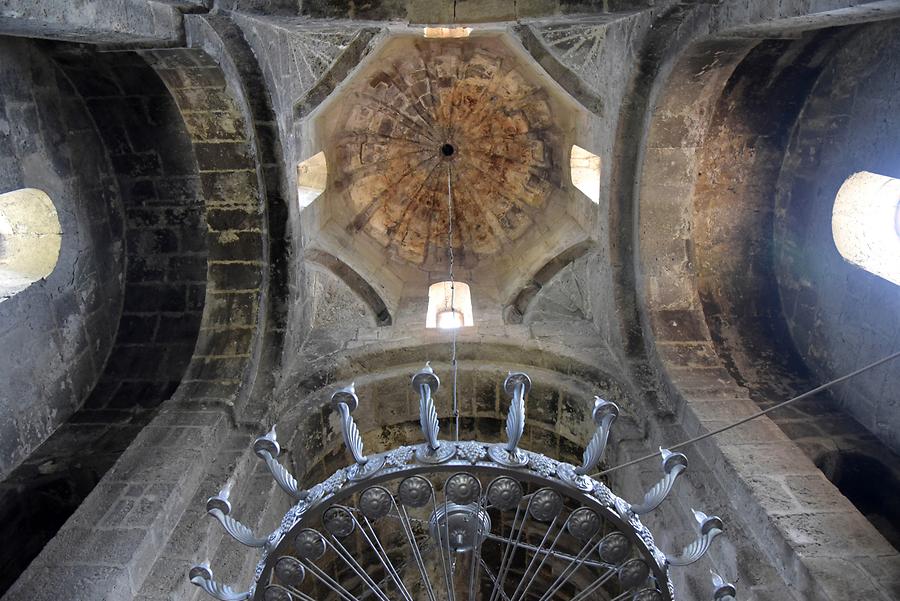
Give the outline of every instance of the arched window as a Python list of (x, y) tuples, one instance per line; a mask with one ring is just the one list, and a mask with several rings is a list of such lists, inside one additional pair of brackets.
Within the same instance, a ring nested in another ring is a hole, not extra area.
[(868, 172), (858, 172), (849, 177), (838, 191), (834, 205), (832, 217), (832, 233), (838, 251), (847, 261), (900, 286), (900, 180)]
[(52, 201), (42, 190), (25, 188), (0, 195), (0, 302), (27, 288), (33, 283), (50, 275), (55, 267), (59, 256), (61, 241), (61, 228), (56, 210)]

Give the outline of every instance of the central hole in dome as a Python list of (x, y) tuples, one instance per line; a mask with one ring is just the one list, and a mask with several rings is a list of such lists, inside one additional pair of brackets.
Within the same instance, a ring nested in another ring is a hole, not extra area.
[(441, 147), (441, 152), (445, 157), (449, 157), (453, 155), (455, 151), (455, 147), (451, 144), (447, 143)]

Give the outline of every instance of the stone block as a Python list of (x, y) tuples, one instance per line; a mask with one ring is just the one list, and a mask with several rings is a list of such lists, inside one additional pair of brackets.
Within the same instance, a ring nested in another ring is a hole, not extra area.
[(209, 262), (209, 281), (215, 284), (217, 291), (234, 290), (249, 290), (258, 289), (262, 281), (264, 267), (261, 263), (239, 262), (230, 263), (216, 262)]
[[(207, 212), (207, 221), (211, 232), (230, 232), (236, 230), (249, 230), (261, 227), (262, 221), (256, 206), (252, 205), (246, 208), (210, 208)], [(233, 239), (236, 235), (220, 235), (215, 239), (227, 241)], [(247, 255), (230, 255), (226, 258), (234, 258)], [(219, 246), (220, 252), (223, 248), (230, 248), (223, 244)]]
[(5, 599), (27, 599), (31, 601), (56, 601), (63, 599), (118, 601), (129, 601), (134, 597), (128, 582), (127, 569), (119, 567), (88, 565), (32, 565), (5, 595)]
[(709, 339), (706, 328), (698, 312), (685, 310), (667, 310), (657, 312), (654, 316), (654, 327), (657, 338), (663, 341), (681, 342), (694, 341), (704, 342)]
[[(717, 435), (718, 440), (731, 445), (755, 445), (759, 443), (778, 442), (786, 442), (790, 440), (780, 428), (770, 420), (760, 418), (741, 425)], [(732, 424), (734, 420), (724, 421), (710, 421), (701, 421), (702, 426), (708, 431), (714, 431)]]
[(825, 595), (823, 601), (840, 601), (850, 599), (863, 599), (874, 601), (889, 601), (893, 599), (882, 592), (876, 585), (871, 576), (857, 566), (851, 561), (835, 557), (808, 557), (803, 560), (815, 583), (816, 589)]
[(699, 420), (706, 422), (732, 422), (739, 419), (753, 415), (759, 411), (759, 408), (751, 401), (745, 398), (741, 399), (720, 400), (716, 399), (712, 400), (704, 400), (690, 399), (689, 404), (689, 408)]
[(794, 475), (816, 474), (820, 473), (818, 469), (800, 450), (797, 446), (790, 442), (781, 443), (764, 443), (756, 445), (735, 445), (721, 444), (721, 450), (736, 472), (735, 476), (743, 478), (753, 475), (785, 476)]
[(194, 144), (194, 153), (201, 172), (214, 171), (245, 170), (254, 170), (255, 164), (250, 155), (247, 143), (225, 142), (199, 142)]
[(863, 571), (869, 575), (875, 584), (883, 593), (888, 599), (900, 599), (900, 556), (895, 555), (888, 557), (866, 558), (854, 561)]
[(783, 478), (759, 475), (749, 477), (745, 480), (751, 489), (756, 500), (760, 503), (767, 514), (772, 515), (790, 514), (801, 513), (803, 509), (797, 500), (791, 493), (790, 489), (786, 486)]

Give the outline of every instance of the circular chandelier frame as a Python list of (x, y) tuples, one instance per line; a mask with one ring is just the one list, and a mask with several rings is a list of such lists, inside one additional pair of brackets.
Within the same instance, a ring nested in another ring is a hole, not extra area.
[[(511, 400), (506, 422), (507, 442), (441, 441), (434, 396), (441, 383), (428, 364), (411, 378), (420, 399), (420, 424), (425, 442), (367, 456), (352, 413), (360, 402), (352, 385), (334, 392), (331, 404), (340, 416), (343, 439), (355, 462), (304, 491), (277, 459), (281, 451), (274, 428), (254, 442), (254, 451), (266, 464), (278, 485), (296, 501), (274, 532), (262, 538), (231, 516), (230, 483), (207, 502), (207, 510), (239, 543), (262, 550), (251, 587), (243, 593), (216, 582), (208, 563), (192, 567), (189, 580), (220, 601), (308, 601), (312, 600), (443, 601), (548, 601), (562, 598), (571, 601), (676, 601), (668, 568), (689, 565), (701, 558), (724, 527), (720, 518), (693, 511), (697, 526), (696, 539), (675, 556), (661, 551), (639, 517), (661, 505), (688, 464), (685, 455), (660, 449), (663, 475), (639, 503), (628, 503), (590, 475), (601, 461), (619, 407), (596, 396), (592, 415), (596, 430), (584, 451), (582, 465), (576, 466), (519, 447), (525, 424), (525, 398), (532, 383), (525, 373), (510, 373), (503, 386)], [(735, 588), (713, 572), (714, 601), (734, 600)]]

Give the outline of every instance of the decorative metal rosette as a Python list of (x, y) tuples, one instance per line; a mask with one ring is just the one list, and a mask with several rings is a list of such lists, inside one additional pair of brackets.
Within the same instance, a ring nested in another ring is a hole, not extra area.
[[(207, 565), (191, 570), (191, 581), (222, 601), (289, 601), (375, 599), (381, 601), (481, 599), (567, 599), (571, 601), (618, 599), (625, 601), (675, 601), (669, 565), (686, 565), (700, 558), (723, 527), (719, 518), (694, 511), (698, 526), (697, 539), (677, 555), (668, 555), (656, 548), (652, 534), (641, 522), (637, 510), (658, 505), (671, 488), (674, 470), (668, 469), (661, 480), (639, 504), (630, 504), (585, 473), (595, 468), (617, 409), (598, 399), (594, 407), (598, 432), (579, 469), (537, 453), (516, 449), (527, 462), (497, 461), (488, 450), (498, 445), (479, 441), (443, 442), (440, 446), (455, 449), (452, 457), (437, 463), (407, 445), (385, 453), (364, 455), (358, 438), (353, 436), (355, 466), (372, 465), (369, 472), (357, 470), (351, 479), (346, 467), (307, 491), (300, 490), (292, 476), (271, 458), (279, 450), (273, 429), (266, 438), (269, 470), (292, 486), (282, 487), (299, 499), (285, 515), (278, 530), (262, 539), (230, 515), (229, 486), (207, 503), (211, 513), (238, 540), (262, 550), (253, 585), (243, 593), (215, 581)], [(720, 579), (715, 585), (720, 597), (734, 588)], [(346, 408), (342, 408), (344, 422), (357, 431)], [(519, 403), (523, 388), (512, 387)], [(340, 394), (356, 394), (350, 386)]]

